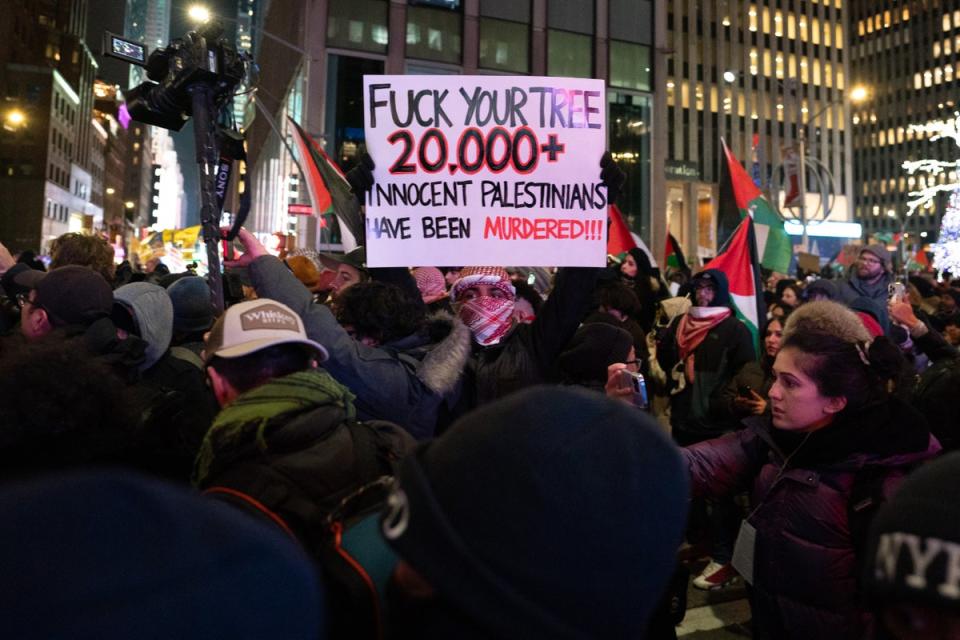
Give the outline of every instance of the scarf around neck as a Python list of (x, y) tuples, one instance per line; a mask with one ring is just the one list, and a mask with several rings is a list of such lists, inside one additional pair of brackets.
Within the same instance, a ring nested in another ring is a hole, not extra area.
[(513, 312), (515, 304), (513, 299), (482, 296), (470, 300), (458, 303), (457, 313), (460, 318), (470, 329), (476, 342), (483, 346), (497, 345), (513, 325)]
[(677, 332), (677, 340), (680, 360), (685, 363), (685, 371), (687, 379), (692, 382), (694, 381), (694, 360), (693, 353), (703, 340), (711, 329), (719, 324), (733, 313), (728, 307), (693, 307), (681, 318)]
[(325, 370), (311, 369), (272, 380), (265, 384), (242, 394), (220, 411), (203, 440), (194, 469), (193, 484), (200, 485), (209, 475), (214, 459), (218, 454), (237, 446), (244, 445), (252, 440), (260, 451), (265, 452), (269, 449), (266, 438), (269, 428), (282, 426), (289, 420), (275, 420), (279, 417), (302, 413), (320, 405), (336, 405), (344, 410), (346, 419), (355, 419), (356, 413), (353, 401), (355, 396), (344, 386), (337, 382)]

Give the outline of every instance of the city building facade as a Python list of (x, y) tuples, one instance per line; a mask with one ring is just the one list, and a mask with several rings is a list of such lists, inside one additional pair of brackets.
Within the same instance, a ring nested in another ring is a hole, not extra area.
[(97, 64), (85, 41), (87, 6), (86, 0), (59, 2), (12, 0), (5, 7), (4, 20), (0, 21), (0, 95), (3, 111), (3, 127), (0, 131), (0, 196), (4, 209), (0, 219), (0, 238), (14, 250), (30, 249), (42, 251), (53, 238), (67, 231), (91, 232), (102, 226), (103, 210), (94, 190), (100, 181), (94, 178), (103, 162), (97, 155), (102, 147), (95, 141), (99, 133), (92, 124), (93, 87)]
[(304, 0), (267, 4), (263, 16), (263, 35), (252, 29), (261, 72), (257, 97), (263, 108), (248, 128), (248, 147), (253, 174), (254, 206), (248, 225), (263, 236), (295, 232), (299, 246), (326, 246), (337, 239), (334, 220), (288, 214), (288, 205), (310, 202), (288, 148), (292, 138), (287, 115), (303, 125), (344, 169), (349, 169), (363, 150), (362, 79), (365, 74), (522, 74), (601, 78), (607, 82), (609, 147), (628, 174), (627, 188), (619, 203), (631, 228), (647, 241), (662, 247), (663, 230), (655, 230), (659, 217), (654, 212), (663, 187), (652, 180), (651, 166), (655, 161), (653, 94), (654, 1), (650, 0), (432, 0), (403, 2), (383, 0)]
[(869, 104), (853, 113), (856, 215), (866, 234), (887, 242), (901, 234), (911, 252), (936, 239), (940, 220), (946, 208), (948, 193), (944, 193), (936, 202), (908, 217), (906, 204), (910, 192), (957, 181), (957, 171), (945, 171), (936, 176), (924, 174), (908, 175), (901, 166), (904, 161), (927, 159), (954, 161), (960, 151), (953, 139), (930, 140), (930, 135), (910, 128), (933, 121), (954, 119), (960, 106), (960, 0), (895, 1), (891, 0), (849, 0), (851, 4), (851, 66), (855, 74), (875, 87), (875, 97)]
[[(823, 209), (831, 206), (828, 221), (852, 221), (852, 150), (849, 132), (848, 90), (852, 84), (845, 38), (847, 9), (843, 0), (768, 0), (666, 0), (666, 45), (656, 52), (666, 58), (666, 73), (658, 77), (657, 95), (663, 95), (666, 107), (662, 125), (666, 130), (666, 198), (662, 205), (670, 232), (679, 239), (688, 256), (711, 257), (717, 250), (717, 221), (722, 139), (749, 171), (760, 189), (777, 205), (784, 199), (786, 179), (784, 159), (799, 159), (800, 137), (805, 137), (807, 177), (804, 216), (811, 221), (824, 219)], [(786, 219), (800, 216), (800, 206), (783, 210)], [(810, 224), (811, 250), (816, 251), (816, 232)]]

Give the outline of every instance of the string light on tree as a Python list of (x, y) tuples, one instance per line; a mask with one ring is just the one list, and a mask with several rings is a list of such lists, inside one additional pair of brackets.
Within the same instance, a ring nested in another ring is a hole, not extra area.
[(942, 220), (939, 238), (933, 249), (934, 257), (934, 267), (940, 271), (948, 271), (952, 274), (960, 274), (960, 186), (951, 193), (947, 208)]
[[(960, 148), (960, 112), (956, 112), (954, 119), (932, 121), (925, 124), (909, 126), (911, 131), (926, 137), (932, 142), (947, 138), (952, 139)], [(928, 180), (926, 187), (908, 193), (907, 210), (906, 216), (910, 217), (921, 207), (927, 208), (934, 205), (937, 195), (942, 192), (953, 192), (960, 187), (960, 182), (955, 181), (942, 184), (932, 184), (933, 180)], [(955, 172), (960, 171), (960, 158), (949, 161), (927, 159), (903, 162), (902, 167), (910, 176), (921, 172), (934, 178), (945, 172)]]
[[(937, 198), (940, 193), (950, 193), (949, 203), (941, 222), (941, 228), (938, 242), (934, 245), (934, 267), (941, 271), (947, 270), (953, 273), (960, 273), (960, 181), (956, 180), (960, 167), (960, 157), (949, 161), (945, 160), (927, 159), (904, 162), (901, 167), (911, 176), (919, 173), (927, 175), (923, 188), (908, 193), (906, 217), (910, 217), (920, 208), (931, 209), (935, 207)], [(917, 135), (929, 138), (930, 143), (945, 139), (951, 139), (960, 148), (960, 112), (955, 112), (953, 119), (932, 121), (919, 125), (913, 125), (909, 128)], [(950, 178), (937, 185), (945, 175)]]

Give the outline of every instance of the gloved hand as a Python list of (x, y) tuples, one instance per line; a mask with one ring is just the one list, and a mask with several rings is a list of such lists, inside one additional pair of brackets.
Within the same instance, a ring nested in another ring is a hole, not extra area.
[(366, 193), (370, 191), (374, 183), (374, 177), (372, 171), (375, 167), (374, 162), (368, 153), (364, 152), (360, 157), (357, 165), (352, 169), (346, 173), (346, 178), (351, 187), (353, 193), (362, 206), (366, 200)]
[(626, 175), (613, 159), (611, 153), (606, 151), (600, 161), (601, 170), (600, 177), (602, 182), (607, 188), (607, 201), (608, 205), (615, 203), (626, 181)]

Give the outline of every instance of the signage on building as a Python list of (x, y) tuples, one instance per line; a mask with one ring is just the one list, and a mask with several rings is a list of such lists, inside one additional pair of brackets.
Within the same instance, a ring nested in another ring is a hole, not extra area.
[(665, 176), (667, 180), (676, 180), (699, 181), (701, 176), (698, 164), (694, 162), (673, 160), (667, 160), (665, 164)]
[(308, 204), (288, 204), (288, 215), (312, 215), (313, 211), (312, 206)]
[(370, 267), (461, 264), (496, 266), (519, 264), (527, 266), (604, 266), (606, 251), (606, 191), (599, 179), (599, 161), (606, 147), (605, 87), (602, 81), (576, 78), (487, 76), (364, 76), (364, 114), (366, 145), (375, 162), (374, 183), (366, 202), (366, 247)]

